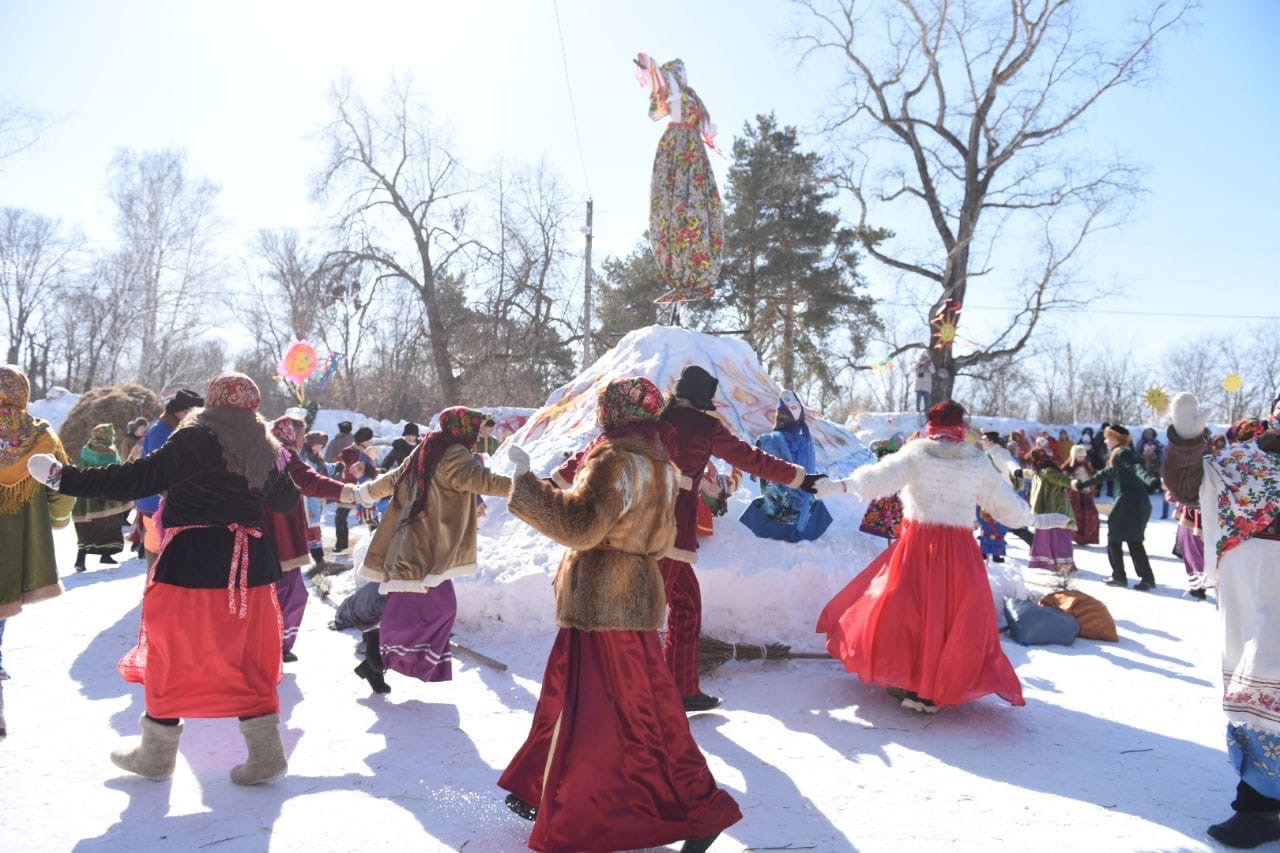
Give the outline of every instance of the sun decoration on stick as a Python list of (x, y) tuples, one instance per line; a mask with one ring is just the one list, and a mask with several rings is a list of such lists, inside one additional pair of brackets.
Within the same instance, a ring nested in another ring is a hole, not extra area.
[(1161, 415), (1165, 414), (1168, 410), (1171, 401), (1167, 391), (1161, 386), (1153, 385), (1146, 392), (1144, 396), (1144, 400), (1151, 409), (1154, 414)]
[(1233, 394), (1238, 393), (1241, 389), (1243, 385), (1243, 378), (1238, 372), (1232, 372), (1223, 379), (1223, 387), (1228, 393)]
[(930, 325), (934, 327), (935, 348), (942, 351), (946, 351), (952, 347), (957, 336), (958, 326), (958, 320), (961, 310), (961, 304), (952, 298), (948, 297), (934, 318), (930, 321)]
[(299, 385), (309, 379), (318, 366), (318, 355), (315, 349), (309, 342), (294, 340), (287, 349), (279, 366), (279, 370), (286, 380)]

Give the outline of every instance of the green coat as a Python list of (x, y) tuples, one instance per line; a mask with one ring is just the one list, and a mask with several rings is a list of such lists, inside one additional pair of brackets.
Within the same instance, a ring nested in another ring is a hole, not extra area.
[(24, 605), (55, 596), (61, 593), (52, 532), (53, 527), (61, 528), (68, 524), (75, 498), (32, 483), (26, 473), (27, 458), (34, 453), (52, 453), (63, 458), (61, 446), (50, 429), (38, 441), (25, 456), (0, 472), (0, 484), (9, 484), (9, 494), (23, 496), (11, 502), (17, 510), (0, 512), (0, 618), (8, 618), (18, 613)]
[(1036, 514), (1053, 513), (1063, 514), (1071, 520), (1066, 528), (1074, 531), (1077, 527), (1069, 492), (1071, 478), (1056, 468), (1046, 468), (1039, 470), (1026, 470), (1026, 475), (1032, 477), (1032, 485), (1030, 499), (1033, 510)]
[(1160, 479), (1147, 471), (1131, 448), (1126, 447), (1112, 453), (1108, 466), (1091, 477), (1078, 483), (1082, 490), (1109, 480), (1115, 480), (1115, 500), (1107, 520), (1109, 538), (1124, 541), (1140, 541), (1144, 538), (1145, 528), (1151, 513), (1148, 489), (1158, 484)]

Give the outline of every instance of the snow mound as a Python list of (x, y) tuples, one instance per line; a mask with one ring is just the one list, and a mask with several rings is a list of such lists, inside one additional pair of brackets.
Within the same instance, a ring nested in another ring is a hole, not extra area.
[[(551, 395), (544, 407), (535, 412), (510, 440), (530, 453), (534, 470), (547, 474), (567, 455), (583, 447), (596, 433), (596, 398), (611, 379), (628, 376), (648, 377), (665, 393), (672, 392), (682, 370), (691, 363), (705, 367), (720, 380), (715, 400), (719, 417), (732, 432), (748, 442), (773, 428), (773, 416), (783, 389), (769, 378), (752, 349), (743, 340), (666, 326), (650, 326), (630, 332), (583, 373)], [(847, 429), (811, 412), (808, 418), (819, 470), (840, 477), (873, 459), (861, 442)], [(508, 463), (500, 452), (494, 466), (501, 471)]]
[(81, 395), (73, 393), (64, 387), (60, 386), (53, 386), (48, 389), (45, 399), (29, 402), (28, 410), (32, 416), (48, 421), (55, 430), (60, 429), (68, 414), (75, 405), (79, 402)]
[[(395, 421), (375, 419), (354, 411), (342, 409), (319, 409), (312, 429), (324, 431), (331, 437), (337, 434), (339, 422), (351, 422), (354, 431), (366, 425), (374, 431), (374, 444), (388, 444), (395, 439), (401, 437), (407, 421)], [(512, 407), (478, 407), (495, 420), (494, 435), (501, 440), (506, 438), (518, 430), (536, 410), (528, 408)], [(438, 425), (439, 414), (435, 413), (426, 425), (428, 429), (435, 429)]]

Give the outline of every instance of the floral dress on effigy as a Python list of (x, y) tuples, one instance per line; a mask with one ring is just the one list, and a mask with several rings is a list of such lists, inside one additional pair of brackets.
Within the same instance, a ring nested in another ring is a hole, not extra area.
[(683, 61), (676, 59), (659, 66), (651, 57), (640, 53), (636, 61), (645, 82), (653, 87), (648, 115), (655, 121), (670, 115), (671, 120), (659, 142), (655, 156), (650, 189), (650, 238), (655, 258), (671, 290), (655, 301), (665, 303), (711, 298), (720, 272), (723, 245), (724, 211), (705, 146), (714, 147), (715, 128), (706, 109), (694, 90), (687, 86)]

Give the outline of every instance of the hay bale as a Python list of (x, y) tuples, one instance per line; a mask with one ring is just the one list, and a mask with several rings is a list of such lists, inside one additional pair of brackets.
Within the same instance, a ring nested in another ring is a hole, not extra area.
[(163, 408), (159, 395), (147, 388), (133, 382), (117, 385), (94, 388), (85, 393), (67, 415), (59, 435), (73, 463), (78, 460), (80, 450), (88, 440), (93, 427), (101, 423), (111, 423), (115, 427), (117, 440), (125, 433), (128, 422), (142, 416), (151, 423), (162, 414)]

